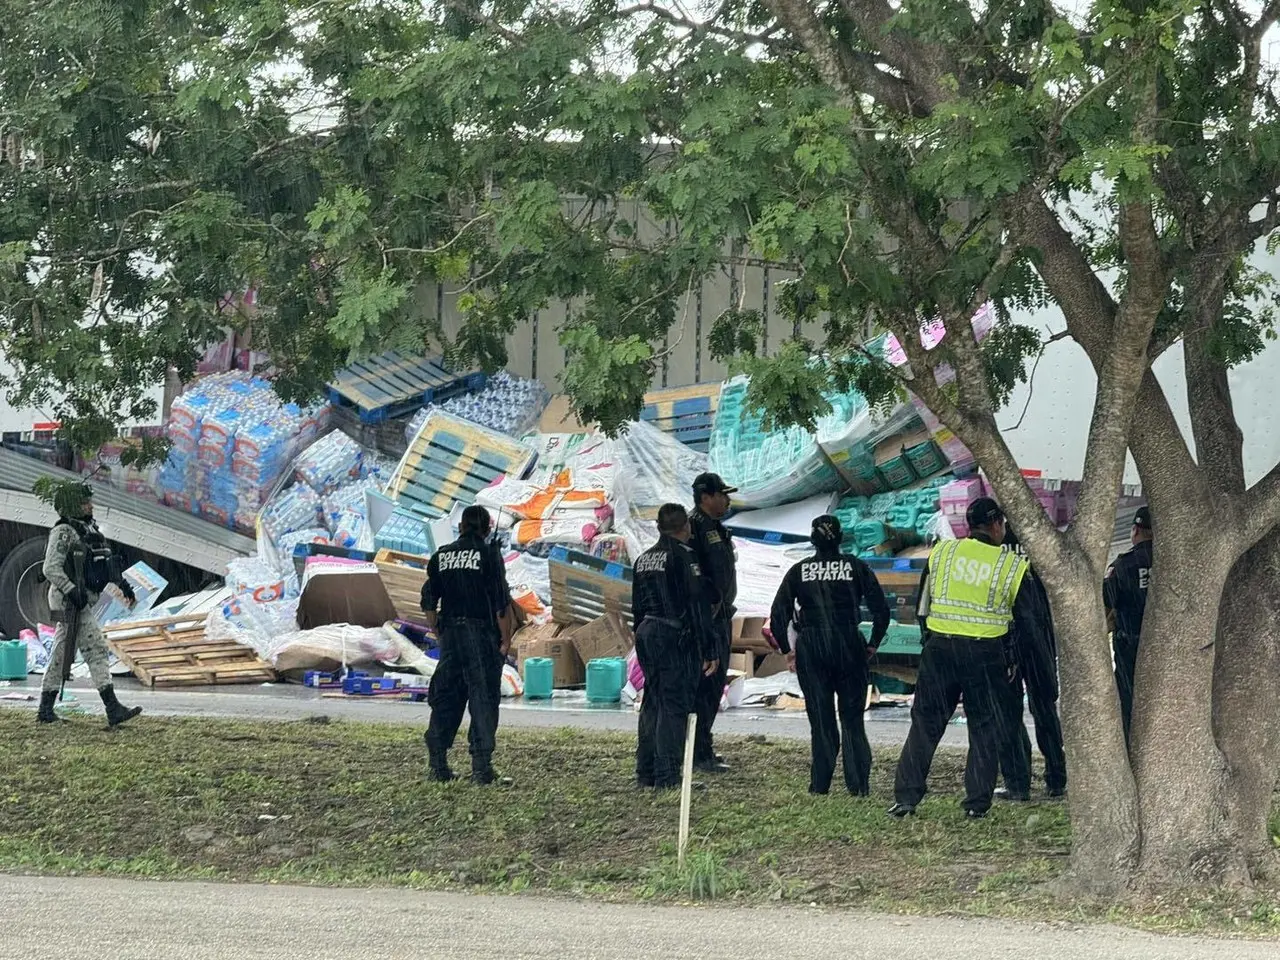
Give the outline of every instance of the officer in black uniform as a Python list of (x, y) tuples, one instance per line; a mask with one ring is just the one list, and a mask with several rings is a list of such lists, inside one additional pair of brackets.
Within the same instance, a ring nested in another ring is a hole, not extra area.
[(711, 605), (713, 630), (717, 638), (717, 646), (712, 652), (717, 665), (715, 672), (701, 679), (696, 699), (697, 729), (695, 744), (695, 767), (704, 772), (726, 772), (729, 768), (714, 750), (712, 730), (724, 691), (727, 672), (737, 591), (736, 555), (729, 533), (721, 522), (731, 506), (729, 495), (737, 490), (729, 486), (715, 473), (704, 473), (695, 478), (693, 485), (695, 507), (691, 515), (692, 545), (700, 567), (704, 592)]
[[(843, 741), (845, 786), (852, 795), (868, 796), (872, 756), (863, 721), (869, 680), (868, 662), (882, 642), (890, 621), (890, 611), (882, 588), (867, 563), (840, 552), (843, 533), (838, 518), (824, 514), (813, 521), (810, 539), (816, 550), (815, 556), (792, 565), (777, 593), (771, 609), (770, 629), (797, 673), (811, 728), (811, 777), (809, 793), (828, 794), (839, 750)], [(873, 619), (869, 644), (858, 627), (864, 602)], [(795, 650), (790, 649), (787, 628), (794, 618), (799, 632)], [(839, 726), (835, 700), (839, 698)]]
[(1106, 575), (1103, 587), (1104, 604), (1113, 623), (1112, 632), (1116, 682), (1120, 699), (1125, 739), (1129, 743), (1134, 696), (1134, 676), (1153, 558), (1153, 530), (1150, 509), (1143, 505), (1135, 514), (1131, 537), (1133, 548), (1118, 557)]
[[(1001, 753), (1000, 766), (1006, 787), (996, 791), (997, 798), (1020, 802), (1030, 800), (1032, 754), (1030, 741), (1023, 719), (1023, 693), (1034, 722), (1037, 744), (1045, 762), (1046, 795), (1051, 798), (1061, 798), (1066, 794), (1067, 776), (1063, 735), (1057, 707), (1059, 696), (1056, 642), (1047, 593), (1033, 566), (1028, 572), (1024, 587), (1028, 592), (1028, 605), (1033, 611), (1025, 630), (1014, 634), (1014, 651), (1019, 669), (1011, 685), (1006, 739)], [(1026, 553), (1010, 527), (1003, 542), (1025, 557)]]
[(441, 654), (427, 694), (431, 712), (426, 738), (431, 778), (442, 782), (455, 779), (447, 760), (465, 710), (470, 712), (469, 740), (472, 765), (472, 783), (491, 784), (495, 778), (491, 762), (499, 716), (502, 668), (510, 636), (505, 617), (512, 603), (500, 557), (489, 539), (493, 523), (487, 511), (481, 506), (466, 507), (460, 520), (460, 538), (436, 551), (430, 559), (420, 605), (434, 626), (437, 618)]
[(717, 672), (714, 651), (719, 638), (713, 633), (709, 607), (703, 595), (696, 556), (688, 544), (691, 534), (687, 511), (680, 504), (664, 504), (658, 512), (659, 541), (637, 559), (633, 567), (632, 607), (636, 638), (636, 652), (645, 680), (639, 723), (636, 768), (637, 783), (642, 787), (673, 788), (680, 785), (680, 770), (687, 719), (693, 710), (700, 677)]

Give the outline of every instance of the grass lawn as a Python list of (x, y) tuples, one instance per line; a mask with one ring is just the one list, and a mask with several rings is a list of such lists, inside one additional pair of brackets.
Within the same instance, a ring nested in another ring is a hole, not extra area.
[[(28, 711), (0, 710), (0, 870), (342, 885), (384, 885), (572, 895), (614, 900), (716, 900), (749, 904), (784, 901), (909, 913), (948, 913), (1130, 923), (1155, 929), (1280, 935), (1280, 901), (1273, 896), (1150, 903), (1140, 908), (1066, 899), (1048, 886), (1064, 866), (1071, 830), (1062, 804), (998, 806), (986, 821), (966, 822), (959, 809), (963, 754), (939, 752), (931, 795), (915, 818), (900, 823), (885, 816), (896, 755), (877, 755), (871, 799), (807, 795), (807, 744), (720, 738), (735, 767), (694, 797), (691, 856), (683, 872), (675, 864), (678, 797), (636, 791), (631, 785), (633, 738), (617, 735), (501, 729), (495, 765), (512, 785), (428, 784), (420, 729), (339, 722), (256, 723), (146, 717), (115, 733), (86, 716), (55, 728), (36, 728)], [(455, 770), (466, 767), (465, 742), (455, 749)]]

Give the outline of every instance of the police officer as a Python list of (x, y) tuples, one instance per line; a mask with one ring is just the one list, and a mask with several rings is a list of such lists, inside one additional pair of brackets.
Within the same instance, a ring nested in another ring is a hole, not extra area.
[[(1048, 798), (1061, 798), (1066, 794), (1067, 776), (1064, 743), (1057, 705), (1059, 694), (1056, 643), (1047, 593), (1034, 568), (1030, 568), (1024, 582), (1034, 614), (1031, 619), (1035, 627), (1014, 634), (1018, 672), (1011, 685), (1006, 726), (1009, 735), (1004, 741), (1000, 764), (1006, 788), (996, 791), (997, 798), (1026, 802), (1030, 797), (1032, 753), (1030, 741), (1023, 720), (1023, 693), (1034, 722), (1037, 744), (1045, 762), (1045, 785)], [(1025, 558), (1025, 552), (1011, 528), (1007, 528), (1004, 543)]]
[(1003, 512), (993, 499), (979, 497), (967, 510), (970, 538), (939, 542), (932, 551), (921, 579), (919, 611), (923, 648), (912, 711), (911, 727), (898, 764), (892, 817), (911, 815), (926, 793), (927, 777), (934, 754), (960, 698), (964, 701), (969, 737), (964, 806), (968, 818), (984, 818), (991, 805), (998, 772), (998, 757), (1005, 730), (1008, 690), (1017, 669), (1013, 634), (1033, 627), (1030, 591), (1023, 587), (1029, 564), (1003, 543), (1006, 531)]
[(489, 785), (496, 779), (491, 763), (499, 717), (502, 670), (510, 640), (510, 626), (506, 614), (512, 604), (501, 560), (490, 539), (492, 520), (484, 507), (472, 505), (462, 512), (459, 539), (437, 550), (428, 561), (427, 579), (422, 589), (421, 606), (433, 626), (437, 620), (441, 654), (427, 692), (431, 713), (426, 738), (431, 778), (442, 783), (455, 779), (447, 760), (465, 710), (470, 710), (469, 742), (472, 765), (471, 782)]
[[(838, 518), (824, 514), (813, 521), (810, 539), (816, 555), (793, 565), (784, 578), (772, 605), (770, 628), (797, 673), (811, 728), (811, 776), (809, 793), (828, 794), (839, 750), (843, 741), (845, 786), (852, 795), (868, 796), (872, 756), (863, 721), (869, 679), (868, 662), (880, 644), (890, 623), (890, 611), (882, 588), (869, 567), (858, 558), (840, 552), (843, 533)], [(864, 602), (873, 619), (869, 644), (858, 629)], [(788, 627), (794, 618), (799, 633), (794, 651), (789, 646)], [(839, 699), (839, 726), (835, 700)]]
[(1129, 743), (1134, 696), (1134, 674), (1153, 558), (1153, 533), (1151, 513), (1148, 507), (1143, 506), (1136, 511), (1131, 535), (1132, 549), (1118, 557), (1106, 575), (1103, 587), (1104, 604), (1113, 623), (1112, 633), (1116, 683), (1120, 699), (1125, 740)]
[(69, 676), (76, 649), (82, 654), (105, 707), (108, 725), (115, 728), (140, 714), (142, 707), (126, 708), (117, 700), (108, 667), (108, 647), (91, 609), (108, 583), (116, 582), (130, 605), (135, 601), (133, 590), (120, 574), (119, 565), (93, 519), (93, 490), (86, 483), (64, 484), (51, 495), (59, 519), (50, 533), (42, 573), (50, 585), (48, 600), (52, 615), (57, 622), (52, 659), (45, 671), (37, 719), (39, 723), (57, 723), (54, 705), (62, 685)]
[(691, 534), (687, 511), (680, 504), (664, 504), (658, 512), (659, 541), (637, 559), (633, 567), (632, 609), (636, 635), (636, 652), (645, 680), (639, 722), (636, 768), (637, 783), (642, 787), (673, 788), (680, 784), (680, 770), (687, 719), (693, 710), (700, 677), (717, 672), (714, 650), (719, 640), (712, 630), (709, 606), (702, 594), (697, 559), (688, 544)]
[(692, 545), (700, 567), (704, 591), (711, 605), (713, 630), (717, 639), (717, 646), (712, 652), (718, 667), (714, 673), (701, 679), (696, 697), (697, 731), (695, 742), (695, 767), (704, 772), (723, 772), (730, 769), (714, 751), (712, 730), (724, 691), (737, 593), (736, 556), (730, 535), (721, 522), (731, 506), (729, 495), (737, 490), (729, 486), (715, 473), (704, 473), (695, 478), (693, 485), (695, 508), (691, 515)]

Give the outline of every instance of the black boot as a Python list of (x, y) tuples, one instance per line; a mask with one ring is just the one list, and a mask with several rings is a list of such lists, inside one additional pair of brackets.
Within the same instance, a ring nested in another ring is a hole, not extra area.
[(493, 783), (498, 779), (490, 763), (486, 760), (475, 760), (473, 763), (473, 769), (470, 779), (473, 784), (482, 785), (488, 785)]
[(52, 724), (66, 721), (56, 715), (54, 711), (54, 705), (58, 696), (58, 691), (42, 691), (39, 709), (37, 715), (37, 722), (43, 724)]
[(112, 684), (107, 684), (99, 690), (100, 695), (105, 707), (108, 726), (114, 728), (138, 716), (143, 712), (141, 707), (126, 708), (117, 699)]
[(457, 779), (456, 774), (450, 768), (447, 760), (447, 756), (431, 756), (429, 759), (429, 773), (428, 778), (433, 781), (442, 783), (446, 782), (450, 782)]

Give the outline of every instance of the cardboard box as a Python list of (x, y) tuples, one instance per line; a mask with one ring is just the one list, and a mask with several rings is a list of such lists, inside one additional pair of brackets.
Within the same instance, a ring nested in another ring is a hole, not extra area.
[(569, 635), (582, 663), (586, 664), (595, 659), (611, 657), (624, 658), (634, 646), (634, 640), (630, 628), (618, 613), (607, 613), (602, 616), (573, 630)]
[(523, 677), (525, 662), (532, 657), (544, 657), (553, 660), (553, 686), (557, 688), (580, 686), (585, 682), (585, 668), (571, 639), (563, 634), (563, 626), (552, 622), (541, 625), (531, 625), (523, 628), (512, 638), (517, 650), (518, 667)]
[(763, 628), (767, 622), (765, 618), (752, 617), (734, 619), (731, 648), (736, 651), (749, 651), (762, 654), (772, 653), (773, 648), (764, 637)]
[(594, 433), (595, 431), (580, 423), (572, 410), (571, 403), (566, 395), (556, 395), (551, 398), (541, 414), (538, 424), (538, 433)]
[(303, 587), (297, 611), (297, 621), (300, 628), (305, 630), (336, 623), (348, 623), (354, 626), (377, 627), (397, 618), (397, 611), (389, 596), (377, 569), (373, 564), (363, 564), (348, 568), (309, 569), (309, 577)]
[(756, 654), (749, 652), (743, 652), (741, 653), (731, 653), (729, 663), (729, 671), (739, 673), (744, 679), (749, 679), (755, 676), (754, 669)]
[(764, 678), (789, 671), (789, 667), (786, 656), (779, 653), (769, 653), (755, 669), (754, 677), (759, 678)]

